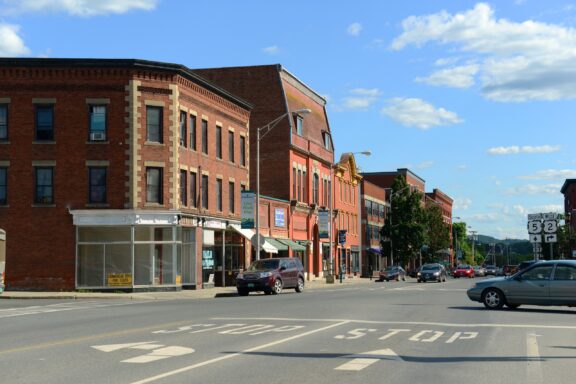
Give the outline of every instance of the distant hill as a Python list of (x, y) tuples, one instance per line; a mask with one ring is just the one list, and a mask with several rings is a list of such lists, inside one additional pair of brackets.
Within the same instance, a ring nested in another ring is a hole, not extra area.
[(483, 244), (489, 244), (493, 243), (500, 244), (510, 245), (518, 243), (522, 243), (526, 242), (529, 243), (529, 241), (528, 240), (520, 239), (507, 239), (503, 240), (497, 239), (491, 236), (483, 235), (478, 234), (480, 235), (477, 235), (477, 241)]
[(477, 241), (482, 244), (486, 246), (490, 244), (496, 244), (496, 253), (505, 253), (505, 249), (507, 246), (507, 252), (513, 253), (518, 255), (521, 259), (530, 257), (531, 259), (533, 252), (533, 247), (531, 243), (527, 240), (519, 239), (507, 239), (503, 240), (497, 239), (491, 236), (483, 235), (477, 235)]

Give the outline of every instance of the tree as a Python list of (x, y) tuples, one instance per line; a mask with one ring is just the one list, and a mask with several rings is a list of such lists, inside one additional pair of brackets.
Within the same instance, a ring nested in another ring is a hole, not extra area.
[(450, 228), (444, 221), (441, 208), (435, 204), (428, 204), (424, 210), (426, 223), (426, 242), (428, 246), (428, 253), (427, 262), (437, 261), (439, 257), (438, 252), (448, 249), (450, 246)]
[(557, 252), (561, 258), (572, 258), (572, 250), (576, 248), (576, 234), (574, 230), (570, 228), (570, 224), (569, 220), (565, 220), (565, 224), (558, 227), (558, 243)]
[[(381, 241), (382, 249), (386, 250), (388, 254), (392, 253), (394, 263), (406, 266), (418, 255), (426, 237), (424, 214), (422, 206), (422, 193), (409, 187), (404, 177), (400, 175), (395, 178), (392, 185), (391, 204), (391, 213), (385, 223), (381, 230)], [(393, 249), (389, 246), (391, 242)]]

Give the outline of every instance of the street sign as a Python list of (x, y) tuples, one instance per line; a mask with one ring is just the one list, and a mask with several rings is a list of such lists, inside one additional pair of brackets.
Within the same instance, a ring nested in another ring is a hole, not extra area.
[(545, 213), (543, 214), (542, 215), (544, 220), (556, 220), (558, 218), (558, 214), (556, 213)]
[(557, 235), (555, 234), (548, 234), (544, 235), (545, 242), (549, 243), (553, 243), (557, 242)]
[(338, 240), (339, 244), (340, 244), (344, 245), (346, 242), (346, 238), (347, 230), (339, 230), (338, 233)]
[(549, 233), (547, 234), (556, 233), (557, 229), (557, 221), (555, 220), (548, 220), (544, 221), (544, 232)]
[(541, 233), (542, 229), (542, 222), (539, 220), (532, 220), (528, 222), (528, 230), (529, 234), (537, 234)]
[(541, 243), (542, 241), (542, 237), (541, 235), (533, 234), (531, 235), (530, 236), (530, 242), (535, 243)]
[(536, 252), (540, 252), (542, 251), (542, 247), (541, 243), (533, 243), (533, 251)]
[(539, 214), (528, 214), (528, 219), (529, 221), (536, 220), (541, 220), (542, 218), (542, 214), (538, 213)]

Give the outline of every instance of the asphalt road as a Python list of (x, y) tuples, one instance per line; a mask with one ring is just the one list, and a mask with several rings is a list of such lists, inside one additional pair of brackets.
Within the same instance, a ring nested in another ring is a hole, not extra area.
[(0, 300), (0, 371), (2, 382), (11, 383), (255, 383), (453, 383), (571, 383), (576, 373), (576, 310), (567, 308), (523, 307), (517, 310), (487, 311), (481, 304), (468, 301), (465, 291), (474, 281), (461, 279), (440, 283), (418, 284), (414, 281), (365, 284), (304, 291), (301, 295), (289, 290), (278, 296), (252, 294), (247, 297), (225, 297), (202, 300), (129, 301), (125, 300)]

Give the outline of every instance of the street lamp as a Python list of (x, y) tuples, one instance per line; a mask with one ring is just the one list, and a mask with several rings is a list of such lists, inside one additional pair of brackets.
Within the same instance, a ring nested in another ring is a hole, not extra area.
[(287, 112), (278, 117), (262, 127), (257, 128), (256, 166), (256, 237), (255, 258), (257, 261), (260, 257), (260, 233), (259, 229), (260, 215), (260, 203), (260, 168), (259, 164), (260, 160), (260, 141), (287, 116), (292, 115), (302, 115), (311, 113), (311, 110), (307, 108), (303, 108), (291, 112)]
[[(392, 267), (394, 265), (393, 246), (393, 238), (392, 234), (393, 230), (392, 213), (392, 201), (393, 197), (401, 192), (406, 189), (411, 187), (411, 185), (408, 185), (395, 192), (391, 192), (390, 197), (390, 216), (389, 214), (390, 220), (390, 247), (391, 263)], [(386, 189), (392, 190), (392, 188), (388, 188)]]

